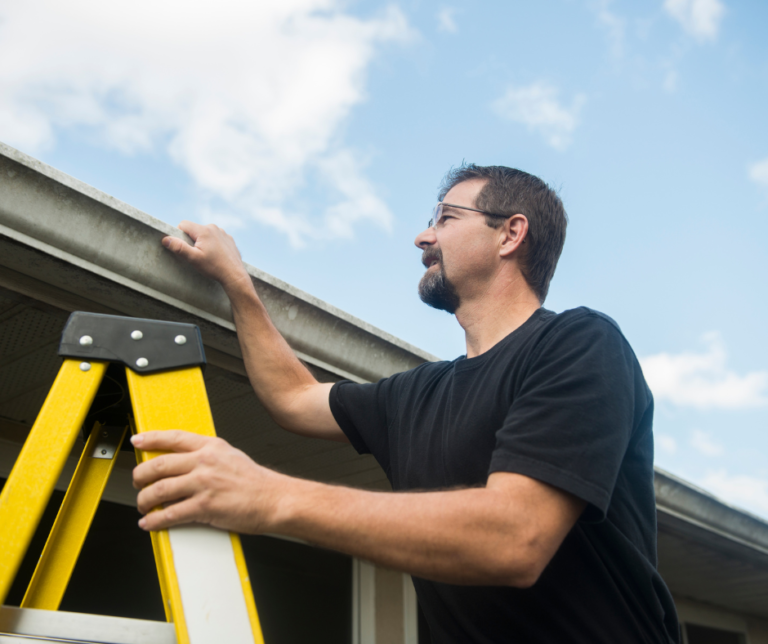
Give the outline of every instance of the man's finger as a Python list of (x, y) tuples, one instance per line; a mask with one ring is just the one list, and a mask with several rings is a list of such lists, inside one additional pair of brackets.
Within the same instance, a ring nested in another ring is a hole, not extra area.
[(150, 512), (139, 521), (139, 526), (143, 529), (149, 531), (156, 531), (176, 525), (193, 522), (193, 517), (197, 518), (200, 523), (199, 502), (194, 499), (187, 499), (171, 505), (167, 507)]
[(186, 220), (181, 221), (177, 227), (185, 233), (195, 242), (201, 233), (205, 228), (205, 226)]
[(201, 448), (213, 438), (179, 430), (163, 430), (161, 431), (150, 431), (138, 434), (131, 437), (131, 442), (134, 447), (146, 451), (157, 451), (190, 452)]
[(185, 475), (176, 477), (164, 478), (141, 490), (137, 496), (137, 507), (142, 514), (146, 514), (154, 508), (180, 501), (193, 497), (199, 486), (191, 475)]
[(133, 486), (137, 489), (141, 489), (162, 478), (180, 476), (193, 470), (197, 461), (191, 453), (172, 453), (157, 456), (137, 465), (133, 471)]

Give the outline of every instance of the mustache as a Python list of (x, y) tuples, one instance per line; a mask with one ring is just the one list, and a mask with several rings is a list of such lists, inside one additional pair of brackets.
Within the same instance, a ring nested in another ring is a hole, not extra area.
[(440, 249), (434, 246), (431, 246), (426, 248), (423, 252), (421, 260), (423, 264), (427, 269), (432, 261), (436, 260), (442, 263), (442, 253)]

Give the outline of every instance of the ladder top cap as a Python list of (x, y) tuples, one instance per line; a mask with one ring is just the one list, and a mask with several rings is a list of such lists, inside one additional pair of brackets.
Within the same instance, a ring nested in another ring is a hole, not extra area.
[(108, 315), (85, 312), (72, 312), (63, 331), (58, 353), (62, 357), (122, 363), (137, 373), (151, 373), (205, 365), (205, 354), (199, 329), (196, 325), (157, 320)]

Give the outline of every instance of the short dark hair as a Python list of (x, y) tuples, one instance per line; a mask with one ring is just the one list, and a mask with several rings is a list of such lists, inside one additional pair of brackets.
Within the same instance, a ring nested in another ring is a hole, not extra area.
[[(502, 215), (523, 214), (528, 220), (529, 228), (525, 247), (521, 247), (520, 266), (524, 278), (543, 304), (564, 245), (568, 218), (561, 200), (555, 191), (539, 178), (520, 170), (502, 166), (480, 166), (473, 164), (463, 164), (448, 172), (441, 183), (438, 198), (441, 202), (452, 187), (462, 182), (474, 179), (486, 180), (486, 184), (478, 195), (475, 206), (481, 210)], [(502, 218), (486, 216), (486, 224), (496, 229), (502, 225)]]

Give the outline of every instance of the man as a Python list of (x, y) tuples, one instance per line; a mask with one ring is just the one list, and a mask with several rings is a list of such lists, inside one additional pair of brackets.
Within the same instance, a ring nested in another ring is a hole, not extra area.
[(652, 463), (652, 399), (633, 352), (612, 320), (585, 307), (557, 315), (541, 308), (565, 239), (566, 216), (560, 198), (539, 179), (516, 169), (470, 165), (449, 173), (429, 227), (415, 239), (427, 270), (418, 288), (424, 302), (455, 314), (466, 335), (467, 354), (451, 362), (428, 363), (374, 384), (320, 384), (311, 376), (273, 326), (246, 273), (232, 238), (216, 227), (184, 223), (180, 226), (194, 241), (193, 247), (176, 238), (164, 238), (164, 245), (223, 286), (230, 299), (247, 370), (256, 393), (276, 421), (286, 429), (303, 435), (350, 442), (361, 452), (373, 452), (398, 494), (370, 492), (291, 478), (261, 467), (223, 441), (177, 432), (150, 432), (133, 438), (137, 448), (174, 451), (137, 467), (134, 474), (140, 512), (174, 501), (140, 520), (148, 531), (192, 520), (246, 533), (279, 532), (411, 573), (435, 642), (573, 642), (612, 644), (678, 642), (677, 621), (670, 595), (656, 570), (656, 534)]

